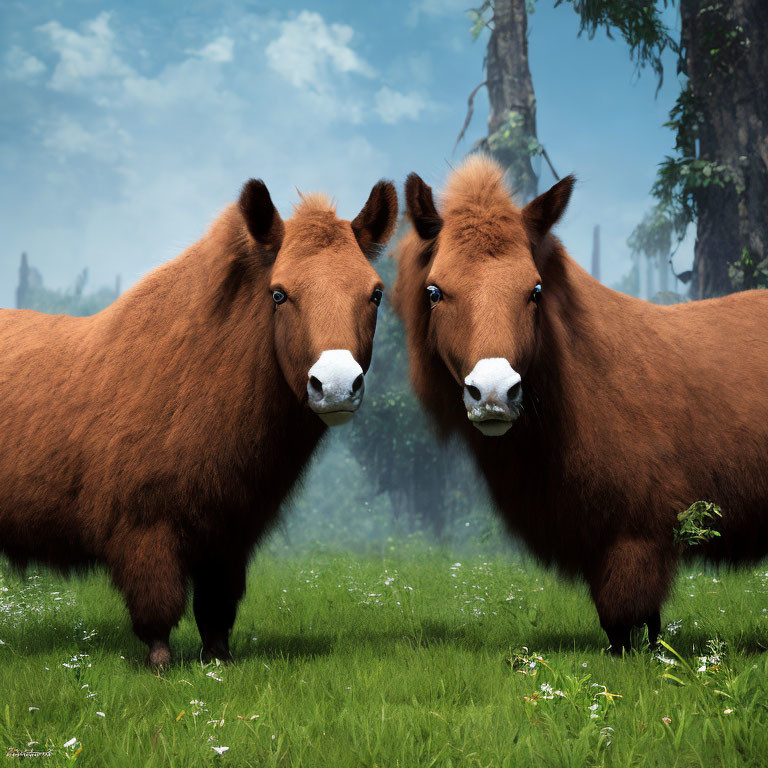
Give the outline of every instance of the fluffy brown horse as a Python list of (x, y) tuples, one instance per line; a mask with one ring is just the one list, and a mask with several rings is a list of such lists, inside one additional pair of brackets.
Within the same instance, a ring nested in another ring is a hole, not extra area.
[(246, 564), (251, 549), (269, 526), (327, 427), (349, 419), (362, 400), (364, 375), (370, 363), (381, 283), (369, 260), (390, 237), (397, 219), (397, 194), (389, 181), (376, 183), (364, 208), (352, 222), (338, 219), (332, 205), (322, 196), (305, 197), (289, 220), (282, 221), (263, 182), (251, 179), (243, 188), (239, 203), (229, 206), (195, 245), (148, 275), (101, 314), (86, 318), (46, 315), (31, 311), (0, 310), (0, 550), (19, 566), (33, 560), (65, 569), (97, 562), (105, 564), (125, 598), (136, 635), (149, 646), (149, 662), (158, 667), (170, 662), (169, 635), (185, 608), (188, 581), (192, 583), (194, 612), (206, 657), (229, 658), (228, 638), (245, 585)]
[(614, 652), (629, 646), (631, 627), (647, 623), (652, 641), (660, 630), (660, 610), (683, 549), (672, 540), (677, 514), (699, 499), (722, 505), (721, 538), (702, 548), (707, 557), (728, 562), (759, 559), (768, 551), (768, 291), (750, 291), (712, 300), (665, 307), (628, 297), (603, 286), (580, 268), (550, 231), (566, 208), (575, 180), (568, 176), (522, 209), (511, 200), (500, 169), (485, 157), (472, 157), (450, 177), (438, 212), (429, 186), (413, 173), (406, 183), (406, 207), (414, 228), (400, 245), (394, 302), (406, 325), (413, 386), (444, 434), (459, 433), (466, 440), (510, 530), (520, 536), (539, 559), (586, 581)]

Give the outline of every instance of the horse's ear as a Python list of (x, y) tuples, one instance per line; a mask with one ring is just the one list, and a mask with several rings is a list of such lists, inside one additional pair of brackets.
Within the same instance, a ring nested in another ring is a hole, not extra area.
[(380, 180), (374, 186), (364, 207), (351, 223), (354, 234), (361, 249), (367, 258), (372, 259), (378, 255), (381, 249), (390, 239), (396, 226), (398, 213), (398, 205), (397, 194), (394, 186), (390, 181)]
[(251, 179), (243, 185), (239, 201), (239, 207), (245, 221), (248, 231), (253, 238), (268, 251), (274, 254), (280, 249), (285, 231), (284, 224), (271, 199), (268, 189), (262, 180)]
[(576, 181), (575, 176), (569, 175), (559, 181), (546, 192), (537, 197), (524, 208), (522, 213), (524, 222), (533, 240), (538, 244), (561, 217), (567, 206)]
[(432, 240), (437, 237), (443, 226), (443, 222), (435, 206), (431, 188), (415, 173), (411, 173), (407, 178), (405, 186), (406, 210), (417, 234), (424, 240)]

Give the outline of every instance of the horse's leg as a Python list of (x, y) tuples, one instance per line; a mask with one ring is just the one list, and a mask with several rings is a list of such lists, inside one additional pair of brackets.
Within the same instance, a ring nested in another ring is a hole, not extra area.
[(608, 637), (610, 653), (619, 657), (623, 652), (631, 650), (631, 626), (622, 623), (609, 625), (601, 616), (600, 620), (601, 626)]
[(148, 661), (151, 666), (161, 669), (167, 666), (171, 659), (169, 640), (171, 629), (177, 624), (183, 613), (186, 602), (186, 576), (178, 553), (177, 540), (164, 525), (131, 530), (113, 538), (108, 559), (115, 584), (124, 594), (135, 635), (149, 647)]
[(612, 653), (619, 654), (631, 648), (631, 631), (634, 626), (647, 624), (650, 643), (655, 643), (660, 629), (660, 607), (666, 596), (675, 566), (675, 556), (673, 551), (648, 540), (623, 538), (615, 542), (605, 550), (600, 564), (590, 579), (591, 592), (600, 620), (601, 625), (608, 636)]
[(203, 660), (208, 661), (214, 658), (229, 662), (232, 658), (229, 649), (229, 635), (235, 620), (238, 604), (245, 592), (246, 558), (241, 556), (235, 556), (230, 559), (213, 559), (202, 562), (195, 570), (193, 576), (193, 585), (194, 591), (193, 602), (194, 614), (203, 644)]

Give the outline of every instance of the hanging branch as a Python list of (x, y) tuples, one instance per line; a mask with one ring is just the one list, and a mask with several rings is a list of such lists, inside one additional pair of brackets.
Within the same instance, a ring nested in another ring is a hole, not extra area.
[(463, 125), (454, 145), (453, 153), (455, 153), (457, 146), (463, 138), (468, 128), (472, 118), (474, 110), (474, 98), (478, 92), (483, 86), (487, 85), (487, 81), (484, 81), (475, 88), (471, 93), (468, 99), (468, 110)]
[(545, 148), (542, 145), (541, 150), (542, 155), (547, 163), (556, 181), (560, 181), (560, 177), (557, 173), (551, 161)]

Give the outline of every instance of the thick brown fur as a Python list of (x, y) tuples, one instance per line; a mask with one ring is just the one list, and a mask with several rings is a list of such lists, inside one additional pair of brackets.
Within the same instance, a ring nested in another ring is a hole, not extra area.
[[(475, 157), (451, 175), (442, 201), (437, 225), (436, 239), (425, 240), (414, 230), (400, 243), (394, 303), (406, 325), (413, 386), (444, 435), (460, 432), (473, 453), (507, 525), (543, 561), (586, 580), (614, 651), (628, 646), (630, 628), (647, 622), (652, 639), (659, 630), (659, 613), (683, 550), (672, 541), (677, 514), (699, 499), (722, 505), (721, 537), (702, 549), (707, 558), (729, 562), (755, 560), (768, 554), (768, 291), (750, 291), (712, 300), (662, 307), (612, 291), (587, 274), (548, 231), (566, 206), (574, 180), (570, 177), (523, 209), (512, 203), (499, 168), (488, 159)], [(463, 379), (480, 358), (505, 357), (522, 376), (524, 413), (504, 437), (484, 437), (469, 423), (462, 399)], [(423, 182), (412, 175), (405, 192), (411, 218), (423, 212), (410, 201), (424, 199)], [(440, 285), (444, 300), (431, 311), (424, 286)], [(529, 298), (537, 281), (544, 287), (538, 306)]]
[[(125, 597), (136, 634), (150, 646), (150, 660), (159, 665), (169, 661), (168, 637), (185, 608), (188, 582), (192, 582), (196, 617), (206, 655), (228, 658), (228, 637), (245, 584), (245, 569), (250, 550), (268, 528), (327, 427), (307, 406), (307, 371), (323, 349), (349, 349), (366, 371), (370, 361), (376, 315), (370, 294), (381, 282), (361, 250), (388, 238), (396, 222), (397, 204), (394, 186), (380, 181), (353, 229), (321, 195), (304, 198), (288, 221), (281, 220), (262, 181), (247, 182), (238, 204), (229, 206), (200, 240), (174, 260), (156, 269), (100, 314), (85, 319), (32, 312), (0, 309), (0, 550), (21, 567), (31, 560), (63, 568), (102, 562)], [(271, 293), (278, 286), (290, 299), (276, 308)]]

